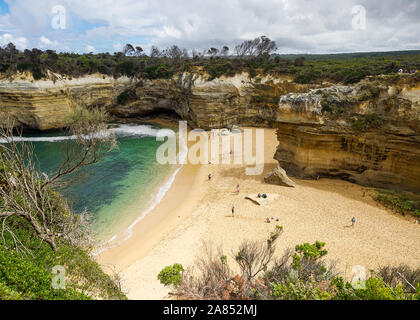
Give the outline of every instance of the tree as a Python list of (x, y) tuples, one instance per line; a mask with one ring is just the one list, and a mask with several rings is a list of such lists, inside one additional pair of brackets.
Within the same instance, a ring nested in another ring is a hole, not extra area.
[(257, 43), (258, 39), (257, 37), (256, 39), (252, 40), (246, 40), (240, 44), (236, 46), (235, 47), (235, 52), (238, 57), (251, 56), (253, 55), (254, 49)]
[(192, 58), (195, 60), (199, 59), (199, 58), (203, 57), (203, 54), (197, 50), (196, 49), (192, 49)]
[(173, 45), (165, 50), (164, 51), (164, 55), (176, 62), (178, 62), (182, 60), (182, 58), (187, 58), (188, 56), (186, 49), (180, 49), (177, 45)]
[(9, 222), (14, 219), (21, 219), (31, 226), (36, 236), (42, 241), (48, 243), (53, 250), (57, 251), (57, 239), (63, 239), (73, 244), (77, 244), (84, 240), (85, 235), (80, 227), (83, 222), (83, 215), (73, 214), (68, 207), (66, 202), (54, 189), (67, 184), (66, 178), (79, 172), (85, 167), (98, 162), (115, 147), (116, 141), (115, 136), (107, 131), (105, 122), (106, 114), (99, 109), (90, 111), (80, 108), (76, 108), (69, 118), (70, 122), (68, 129), (74, 140), (68, 140), (66, 146), (61, 164), (55, 173), (49, 175), (39, 170), (39, 166), (35, 159), (32, 145), (16, 140), (12, 131), (14, 124), (10, 119), (7, 129), (0, 129), (1, 142), (0, 147), (0, 212), (1, 236), (4, 237), (6, 233), (13, 238), (16, 250), (26, 250), (25, 246), (15, 233), (13, 228)]
[(224, 45), (220, 52), (221, 55), (225, 57), (228, 55), (229, 51), (229, 47), (225, 46)]
[(216, 48), (213, 47), (211, 48), (207, 51), (207, 54), (211, 56), (212, 57), (216, 56), (219, 52), (220, 51)]
[(140, 46), (136, 46), (136, 50), (134, 54), (136, 56), (141, 56), (143, 54), (143, 50)]
[(135, 52), (135, 51), (134, 47), (130, 44), (126, 44), (124, 47), (123, 52), (126, 56), (130, 56), (134, 54)]
[(269, 55), (276, 50), (276, 43), (265, 36), (261, 36), (256, 38), (252, 40), (246, 40), (239, 45), (238, 44), (235, 48), (236, 55), (240, 57), (249, 56), (264, 56)]
[(299, 57), (295, 59), (294, 62), (294, 66), (304, 66), (305, 58), (306, 57)]
[(259, 38), (258, 39), (255, 51), (257, 56), (259, 56), (270, 55), (273, 51), (277, 50), (275, 41), (273, 41), (267, 37), (266, 36), (262, 36)]
[(151, 47), (150, 56), (152, 58), (157, 58), (162, 56), (162, 54), (160, 50), (155, 46), (153, 46)]

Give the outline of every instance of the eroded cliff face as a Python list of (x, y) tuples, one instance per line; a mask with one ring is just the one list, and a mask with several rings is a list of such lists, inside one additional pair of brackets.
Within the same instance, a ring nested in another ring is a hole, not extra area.
[[(173, 112), (183, 119), (188, 120), (191, 126), (206, 129), (217, 128), (234, 125), (265, 126), (272, 126), (280, 95), (292, 92), (307, 92), (312, 86), (296, 84), (289, 78), (256, 77), (252, 79), (246, 73), (231, 77), (222, 77), (208, 82), (208, 75), (196, 72), (182, 74), (171, 79), (143, 80), (123, 78), (115, 79), (96, 74), (75, 79), (64, 78), (51, 73), (48, 80), (34, 81), (28, 73), (13, 78), (0, 80), (0, 126), (4, 126), (6, 115), (13, 117), (19, 125), (25, 128), (43, 130), (60, 128), (64, 126), (69, 112), (76, 105), (88, 107), (96, 106), (106, 108), (112, 115), (122, 118), (142, 117), (167, 111)], [(118, 104), (118, 96), (126, 90), (130, 90), (135, 93), (135, 99)]]
[[(4, 127), (7, 117), (13, 117), (21, 127), (40, 130), (55, 129), (65, 126), (69, 111), (76, 105), (105, 108), (116, 118), (135, 118), (158, 114), (162, 112), (171, 112), (181, 119), (187, 120), (190, 126), (206, 129), (228, 127), (233, 125), (269, 127), (278, 127), (279, 146), (274, 156), (289, 175), (302, 178), (338, 177), (365, 185), (420, 192), (420, 79), (419, 75), (394, 78), (382, 77), (366, 80), (352, 86), (327, 85), (321, 86), (297, 84), (287, 77), (258, 76), (252, 79), (245, 73), (230, 77), (222, 77), (208, 82), (208, 76), (199, 72), (180, 74), (172, 79), (144, 80), (121, 78), (115, 79), (96, 74), (76, 79), (65, 78), (51, 74), (48, 80), (33, 81), (30, 76), (25, 74), (17, 75), (14, 79), (0, 80), (0, 125)], [(120, 104), (118, 97), (128, 90), (132, 97)]]
[(273, 126), (273, 119), (278, 106), (278, 102), (281, 95), (291, 92), (305, 92), (314, 86), (296, 84), (289, 78), (258, 77), (251, 79), (247, 73), (239, 74), (233, 77), (222, 77), (208, 82), (208, 75), (197, 73), (184, 73), (173, 79), (165, 80), (144, 80), (139, 82), (134, 90), (137, 97), (134, 101), (121, 105), (116, 105), (111, 109), (111, 113), (120, 117), (130, 117), (145, 116), (165, 110), (173, 111), (181, 118), (187, 120), (190, 126), (206, 129), (229, 127), (233, 125), (252, 126)]
[(96, 106), (108, 108), (114, 103), (115, 99), (114, 97), (126, 87), (132, 83), (132, 80), (125, 78), (114, 79), (100, 75), (94, 75), (76, 79), (73, 79), (51, 75), (50, 79), (34, 81), (30, 74), (21, 74), (12, 79), (0, 79), (0, 127), (4, 127), (9, 118), (14, 120), (16, 125), (27, 129), (43, 130), (58, 129), (64, 127), (67, 122), (69, 112), (77, 105), (88, 107)]
[(302, 94), (290, 94), (282, 96), (275, 116), (278, 128), (277, 132), (279, 143), (275, 157), (288, 174), (301, 178), (338, 177), (364, 185), (420, 192), (420, 81), (410, 78), (392, 82), (386, 76), (378, 79), (364, 81), (354, 86), (333, 86), (325, 89), (315, 90)]

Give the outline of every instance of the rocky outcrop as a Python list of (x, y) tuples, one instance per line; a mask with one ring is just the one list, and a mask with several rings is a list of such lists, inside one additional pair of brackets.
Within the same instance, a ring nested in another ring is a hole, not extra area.
[(354, 86), (335, 86), (302, 94), (289, 94), (282, 96), (276, 113), (277, 133), (279, 144), (275, 157), (289, 175), (302, 178), (337, 177), (364, 185), (420, 192), (420, 82), (415, 78), (392, 82), (386, 76), (378, 79), (364, 81)]
[(16, 79), (0, 79), (0, 127), (4, 127), (9, 118), (13, 119), (17, 125), (27, 129), (43, 130), (58, 129), (66, 125), (69, 112), (76, 105), (88, 107), (96, 106), (108, 108), (115, 103), (115, 97), (125, 88), (132, 83), (132, 80), (125, 78), (114, 79), (100, 75), (93, 75), (77, 79), (73, 79), (62, 77), (55, 75), (49, 79), (45, 80), (34, 81), (31, 75), (26, 74)]
[[(74, 79), (51, 75), (50, 79), (34, 81), (29, 74), (16, 79), (0, 79), (0, 126), (4, 125), (5, 114), (11, 115), (23, 128), (43, 130), (60, 128), (65, 125), (67, 113), (77, 104), (88, 107), (97, 106), (107, 108), (113, 116), (120, 118), (130, 118), (154, 115), (164, 112), (171, 112), (183, 119), (188, 120), (191, 126), (206, 129), (228, 127), (234, 125), (265, 126), (273, 126), (273, 120), (280, 96), (290, 92), (304, 92), (313, 86), (295, 84), (290, 78), (255, 77), (251, 80), (247, 73), (239, 74), (233, 77), (222, 77), (208, 82), (208, 75), (197, 73), (185, 73), (170, 79), (143, 80), (123, 78), (114, 79), (97, 74)], [(131, 93), (131, 99), (118, 104), (118, 97), (128, 89)]]
[(295, 187), (296, 183), (289, 178), (286, 173), (284, 169), (279, 166), (275, 168), (264, 177), (264, 181), (269, 184), (273, 184), (282, 186), (291, 187)]
[(185, 73), (173, 79), (165, 80), (143, 80), (138, 83), (135, 89), (137, 99), (124, 105), (115, 105), (110, 112), (120, 117), (143, 116), (164, 111), (171, 111), (175, 113), (181, 118), (189, 121), (190, 126), (205, 129), (228, 127), (239, 124), (243, 126), (273, 126), (273, 121), (280, 96), (290, 92), (304, 92), (313, 86), (295, 84), (290, 78), (258, 77), (251, 79), (247, 73), (239, 74), (232, 77), (223, 77), (209, 81), (208, 76), (198, 73)]
[[(208, 81), (209, 76), (198, 71), (181, 74), (171, 79), (143, 80), (124, 78), (116, 79), (99, 75), (93, 75), (72, 79), (50, 74), (49, 79), (34, 81), (30, 75), (20, 74), (12, 79), (0, 79), (0, 126), (4, 126), (8, 117), (13, 117), (21, 127), (40, 130), (55, 129), (65, 126), (68, 112), (76, 105), (105, 108), (116, 118), (134, 118), (170, 112), (182, 119), (187, 120), (190, 126), (206, 129), (237, 126), (276, 127), (279, 143), (275, 157), (289, 175), (301, 178), (337, 177), (365, 185), (398, 189), (420, 192), (420, 96), (420, 75), (393, 77), (386, 76), (369, 79), (352, 86), (330, 85), (323, 87), (316, 85), (300, 85), (293, 82), (290, 77), (257, 76), (251, 79), (246, 72), (232, 77), (222, 77)], [(128, 99), (120, 99), (126, 92)]]

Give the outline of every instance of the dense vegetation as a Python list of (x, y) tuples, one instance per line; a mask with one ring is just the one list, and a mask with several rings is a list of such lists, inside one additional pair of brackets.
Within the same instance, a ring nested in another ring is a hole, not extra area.
[[(90, 256), (88, 250), (61, 238), (57, 239), (57, 251), (52, 250), (50, 245), (40, 239), (30, 224), (23, 217), (11, 216), (7, 219), (7, 229), (13, 232), (6, 232), (3, 228), (0, 238), (0, 300), (35, 299), (82, 299), (82, 300), (95, 298), (108, 299), (126, 299), (119, 286), (117, 279), (105, 274), (101, 268)], [(65, 270), (65, 289), (53, 289), (53, 282), (55, 275), (52, 270), (56, 266), (63, 266)], [(0, 178), (0, 186), (4, 183)], [(6, 224), (2, 223), (4, 229)]]
[(322, 81), (342, 82), (346, 84), (355, 83), (369, 75), (394, 74), (400, 69), (410, 71), (420, 69), (420, 51), (324, 55), (305, 55), (301, 56), (272, 54), (276, 48), (276, 43), (264, 36), (251, 40), (245, 41), (231, 50), (226, 45), (221, 48), (211, 48), (202, 52), (194, 50), (190, 52), (175, 45), (162, 51), (154, 46), (148, 55), (144, 53), (142, 48), (127, 44), (123, 52), (93, 54), (57, 53), (52, 50), (27, 49), (21, 52), (11, 43), (0, 49), (0, 72), (11, 75), (19, 71), (31, 71), (35, 79), (40, 79), (46, 76), (48, 70), (72, 77), (77, 77), (98, 72), (104, 75), (117, 77), (122, 75), (147, 79), (169, 78), (179, 72), (190, 71), (199, 69), (208, 73), (210, 80), (224, 75), (228, 77), (246, 70), (253, 78), (257, 73), (270, 74), (284, 74), (293, 76), (297, 83), (312, 83)]
[[(29, 251), (25, 254), (14, 249), (14, 239), (9, 235), (5, 235), (0, 242), (0, 300), (7, 300), (34, 299), (38, 300), (73, 299), (81, 300), (100, 299), (126, 299), (117, 284), (117, 280), (104, 273), (100, 266), (91, 258), (86, 250), (63, 241), (58, 245), (58, 249), (55, 253), (45, 242), (40, 241), (28, 224), (21, 219), (13, 218), (12, 224), (16, 235)], [(53, 289), (54, 277), (58, 275), (52, 273), (54, 266), (63, 266), (65, 270), (65, 289)]]
[(0, 217), (0, 300), (17, 299), (125, 299), (125, 295), (121, 291), (117, 277), (107, 275), (90, 255), (92, 243), (84, 212), (72, 212), (66, 201), (57, 190), (69, 185), (69, 181), (63, 178), (76, 174), (86, 166), (96, 163), (114, 146), (115, 140), (113, 136), (97, 135), (104, 127), (105, 117), (103, 111), (76, 108), (69, 118), (69, 134), (74, 134), (77, 140), (69, 142), (63, 156), (63, 160), (56, 172), (49, 175), (40, 171), (35, 159), (32, 146), (23, 142), (16, 142), (10, 129), (0, 129)]
[(412, 193), (385, 189), (377, 189), (375, 194), (374, 199), (386, 207), (403, 216), (407, 215), (411, 215), (420, 220), (420, 196)]
[(356, 274), (351, 282), (347, 282), (336, 270), (334, 263), (328, 263), (325, 259), (328, 252), (325, 248), (325, 243), (320, 242), (299, 244), (293, 250), (286, 250), (281, 257), (275, 257), (275, 242), (282, 232), (282, 227), (277, 226), (275, 231), (271, 233), (266, 243), (246, 241), (241, 244), (237, 251), (232, 257), (237, 268), (232, 268), (225, 254), (208, 250), (206, 255), (198, 259), (195, 266), (198, 270), (192, 271), (185, 271), (181, 264), (176, 264), (164, 268), (158, 277), (162, 284), (169, 286), (173, 289), (172, 294), (181, 299), (223, 299), (232, 300), (245, 299), (316, 300), (420, 300), (420, 268), (412, 269), (406, 266), (392, 267), (381, 267), (376, 272), (371, 270), (369, 274)]

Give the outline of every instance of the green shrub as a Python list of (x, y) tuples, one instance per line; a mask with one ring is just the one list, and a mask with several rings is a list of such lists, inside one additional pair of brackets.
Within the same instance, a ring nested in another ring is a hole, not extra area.
[(405, 299), (406, 297), (402, 288), (400, 285), (394, 288), (389, 287), (379, 278), (371, 277), (365, 281), (365, 289), (357, 289), (355, 292), (357, 298), (364, 300), (398, 300)]
[(4, 246), (0, 246), (0, 283), (2, 283), (3, 288), (7, 285), (10, 294), (16, 298), (42, 300), (59, 300), (63, 299), (82, 300), (90, 299), (90, 297), (71, 288), (61, 289), (56, 289), (52, 288), (52, 275), (51, 270), (38, 265), (31, 261), (30, 258), (20, 256), (13, 250), (7, 250)]
[(132, 61), (124, 61), (119, 64), (118, 65), (116, 69), (119, 73), (126, 75), (130, 77), (134, 76), (137, 70), (136, 66), (135, 65)]
[[(10, 279), (17, 281), (21, 279), (32, 279), (35, 271), (35, 276), (39, 275), (43, 280), (44, 287), (43, 295), (33, 299), (55, 299), (56, 291), (51, 288), (51, 270), (56, 265), (61, 265), (65, 266), (68, 279), (65, 284), (70, 291), (65, 294), (75, 292), (75, 295), (69, 295), (68, 299), (75, 299), (84, 298), (94, 293), (95, 297), (99, 297), (103, 299), (126, 299), (126, 297), (121, 291), (117, 282), (102, 270), (99, 264), (90, 257), (87, 251), (60, 241), (57, 252), (52, 251), (48, 244), (40, 241), (27, 221), (18, 217), (11, 217), (8, 219), (9, 227), (13, 229), (16, 237), (31, 251), (31, 254), (16, 253), (14, 249), (14, 239), (6, 232), (4, 236), (4, 244), (0, 239), (0, 282), (22, 295), (22, 299), (32, 299), (23, 294), (20, 287), (16, 287), (14, 283)], [(20, 270), (15, 269), (16, 263), (26, 266)], [(84, 293), (80, 298), (78, 292)], [(57, 298), (67, 299), (61, 296)]]
[(295, 253), (293, 256), (293, 265), (296, 269), (300, 269), (301, 267), (301, 261), (304, 259), (308, 261), (315, 261), (324, 256), (329, 252), (323, 248), (325, 244), (326, 243), (317, 241), (313, 244), (306, 243), (299, 245), (298, 244), (295, 248)]
[(257, 73), (255, 69), (249, 69), (249, 76), (251, 79), (256, 77)]
[(145, 67), (142, 73), (142, 76), (147, 79), (168, 79), (172, 77), (173, 73), (166, 64), (162, 63), (158, 63), (160, 64)]
[(120, 93), (117, 97), (117, 100), (118, 104), (124, 105), (125, 104), (128, 102), (138, 99), (137, 95), (134, 89), (130, 88), (129, 88)]
[(0, 300), (21, 300), (22, 298), (22, 296), (17, 292), (7, 286), (1, 282), (0, 283)]
[(331, 296), (328, 292), (323, 290), (314, 283), (311, 284), (309, 281), (294, 280), (287, 283), (281, 283), (273, 284), (272, 289), (272, 297), (276, 299), (285, 300), (328, 300)]
[(159, 272), (158, 279), (160, 282), (166, 286), (174, 285), (172, 286), (178, 286), (181, 280), (181, 274), (184, 270), (182, 265), (177, 263), (175, 263), (175, 264), (171, 266), (167, 266)]
[(374, 199), (382, 204), (386, 207), (394, 211), (403, 215), (411, 215), (417, 218), (420, 218), (420, 200), (415, 196), (408, 193), (393, 191), (394, 190), (377, 189)]

